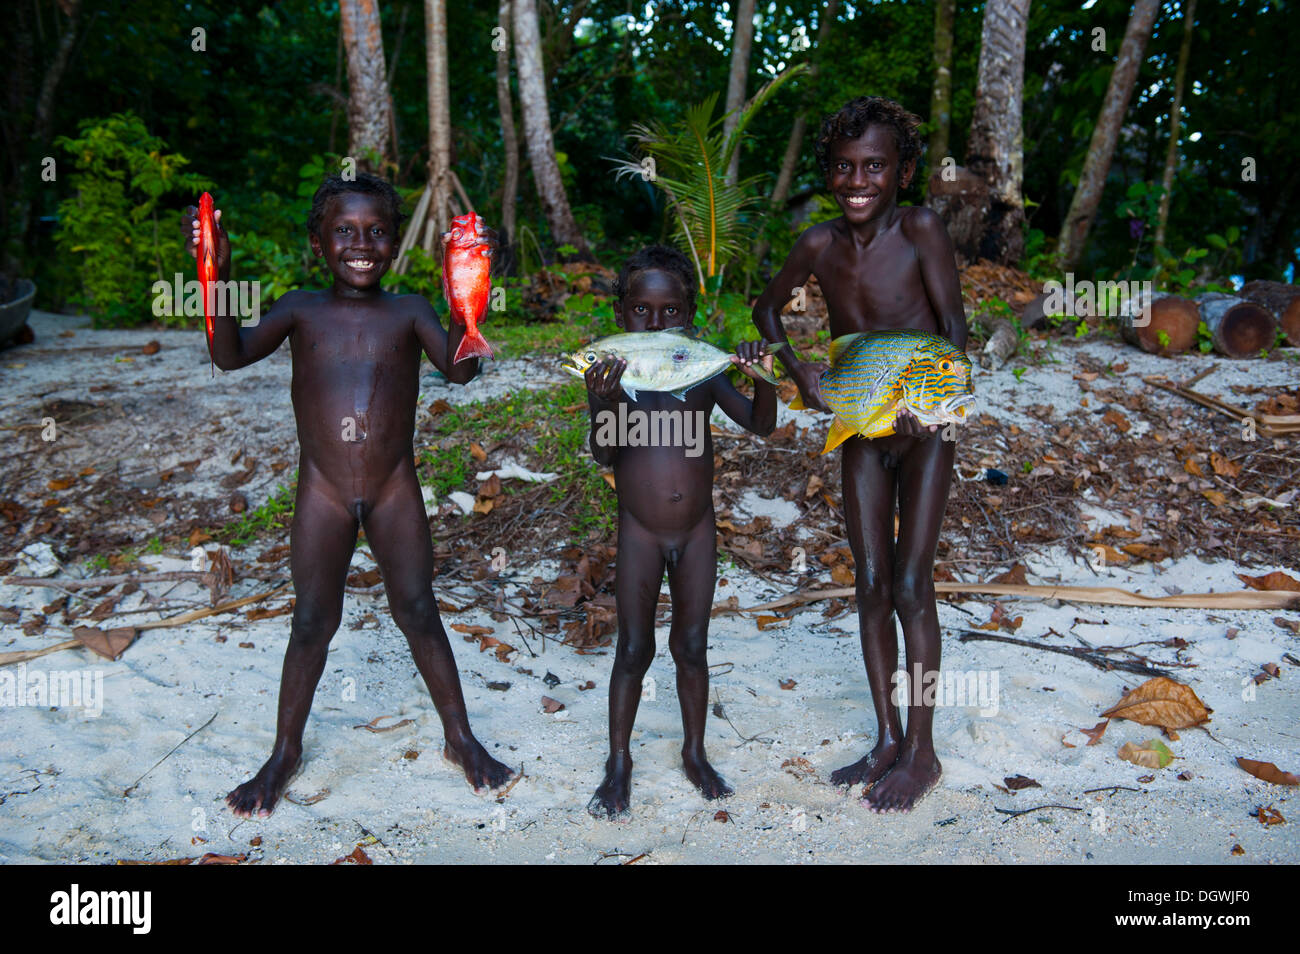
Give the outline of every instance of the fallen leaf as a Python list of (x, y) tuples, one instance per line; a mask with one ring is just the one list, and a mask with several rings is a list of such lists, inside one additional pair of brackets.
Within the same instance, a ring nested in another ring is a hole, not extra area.
[(355, 725), (353, 729), (365, 729), (373, 733), (378, 733), (391, 731), (408, 725), (413, 724), (414, 720), (409, 718), (403, 719), (390, 725), (384, 726), (377, 725), (381, 720), (389, 718), (396, 718), (392, 716), (381, 715), (376, 717), (366, 724)]
[(1238, 757), (1237, 764), (1246, 772), (1266, 782), (1279, 785), (1292, 786), (1300, 785), (1300, 778), (1295, 774), (1280, 770), (1274, 763), (1257, 761)]
[(1109, 723), (1109, 719), (1099, 723), (1091, 729), (1080, 729), (1079, 731), (1089, 738), (1087, 746), (1092, 746), (1098, 744), (1104, 734)]
[(1131, 427), (1131, 423), (1123, 414), (1110, 407), (1103, 416), (1103, 420), (1111, 425), (1124, 434), (1129, 431)]
[(1245, 851), (1243, 847), (1239, 844), (1235, 844), (1231, 850), (1231, 855), (1237, 856), (1244, 855)]
[(1004, 777), (1004, 782), (1007, 788), (1012, 791), (1016, 791), (1031, 788), (1041, 788), (1042, 786), (1037, 781), (1022, 774), (1015, 775), (1017, 776)]
[(1144, 768), (1158, 769), (1166, 766), (1174, 759), (1173, 753), (1163, 743), (1156, 739), (1152, 739), (1140, 746), (1128, 741), (1122, 745), (1117, 753), (1120, 758)]
[(1221, 476), (1228, 477), (1237, 477), (1240, 471), (1240, 465), (1233, 462), (1217, 452), (1212, 452), (1210, 456), (1210, 463), (1215, 473)]
[(1235, 574), (1249, 587), (1257, 590), (1274, 591), (1293, 591), (1300, 592), (1300, 581), (1280, 571), (1274, 571), (1263, 576), (1253, 577), (1242, 574)]
[(477, 636), (478, 635), (490, 635), (495, 632), (494, 628), (478, 625), (454, 623), (449, 627), (459, 633)]
[(1274, 624), (1281, 628), (1289, 630), (1294, 635), (1300, 635), (1300, 620), (1290, 620), (1283, 617), (1277, 617), (1273, 619)]
[(420, 754), (418, 750), (410, 749), (403, 754), (402, 758), (406, 760), (417, 760)]
[(109, 660), (117, 660), (136, 638), (138, 631), (131, 627), (114, 628), (106, 631), (95, 627), (75, 627), (72, 636), (99, 656)]
[(469, 447), (472, 457), (481, 463), (486, 461), (487, 457), (487, 453), (479, 443), (471, 441)]
[(1285, 823), (1285, 818), (1271, 804), (1266, 808), (1263, 806), (1258, 806), (1254, 815), (1263, 825), (1270, 826)]
[(1154, 677), (1128, 693), (1114, 706), (1102, 713), (1102, 718), (1120, 718), (1146, 725), (1158, 726), (1163, 729), (1179, 729), (1195, 727), (1209, 721), (1210, 710), (1199, 700), (1192, 688), (1165, 677)]
[(541, 701), (544, 712), (548, 714), (554, 714), (565, 709), (564, 704), (548, 696), (542, 695)]
[(760, 615), (756, 617), (757, 626), (761, 631), (771, 626), (778, 626), (788, 624), (789, 618), (773, 615)]
[(333, 861), (330, 865), (346, 864), (373, 865), (372, 861), (362, 848), (361, 845), (357, 845), (352, 852)]
[(854, 571), (846, 564), (840, 563), (833, 566), (831, 570), (831, 575), (832, 581), (841, 586), (855, 586), (855, 576)]
[(1201, 491), (1202, 495), (1216, 507), (1221, 508), (1227, 504), (1227, 497), (1221, 492), (1216, 490), (1205, 490)]
[(991, 582), (997, 584), (1027, 585), (1026, 572), (1026, 567), (1022, 564), (1017, 563), (1004, 573), (997, 576)]
[(789, 773), (800, 779), (813, 775), (817, 772), (807, 759), (800, 757), (795, 757), (784, 760), (780, 767)]
[(716, 821), (725, 823), (731, 821), (731, 815), (725, 810), (719, 809), (712, 818)]
[(160, 343), (156, 340), (151, 340), (141, 348), (141, 353), (144, 355), (152, 355), (158, 353), (160, 350)]
[(793, 678), (781, 680), (779, 681), (779, 685), (782, 690), (792, 690), (796, 687), (797, 683)]

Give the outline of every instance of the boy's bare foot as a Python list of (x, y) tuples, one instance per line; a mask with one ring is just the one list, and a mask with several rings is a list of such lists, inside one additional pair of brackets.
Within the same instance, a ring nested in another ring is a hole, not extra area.
[(515, 774), (510, 768), (493, 758), (476, 739), (471, 736), (458, 743), (446, 742), (443, 753), (444, 758), (463, 770), (465, 777), (476, 793), (499, 788), (506, 784)]
[(625, 754), (621, 757), (612, 754), (607, 761), (605, 777), (586, 807), (589, 813), (598, 818), (605, 817), (611, 819), (625, 818), (629, 815), (632, 760)]
[(872, 811), (879, 813), (910, 811), (939, 781), (942, 771), (941, 766), (933, 751), (921, 754), (909, 751), (902, 754), (889, 771), (869, 793), (864, 800)]
[(688, 779), (701, 793), (706, 800), (713, 800), (731, 797), (735, 792), (716, 771), (702, 754), (689, 754), (683, 750), (682, 755), (684, 770)]
[(270, 816), (283, 792), (301, 763), (300, 753), (281, 753), (272, 755), (253, 778), (240, 785), (226, 796), (226, 802), (236, 816), (246, 818)]
[(831, 783), (835, 785), (850, 786), (862, 782), (869, 791), (891, 768), (896, 762), (900, 748), (899, 743), (880, 741), (869, 753), (856, 762), (833, 771), (831, 775)]

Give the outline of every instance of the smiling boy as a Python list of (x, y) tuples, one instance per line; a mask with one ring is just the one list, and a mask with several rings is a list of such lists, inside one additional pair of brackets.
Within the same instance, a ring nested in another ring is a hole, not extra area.
[[(831, 338), (872, 330), (911, 329), (942, 335), (964, 350), (967, 328), (952, 244), (940, 218), (928, 208), (898, 206), (898, 191), (910, 185), (920, 152), (918, 118), (890, 100), (868, 96), (853, 100), (823, 122), (816, 146), (817, 160), (842, 216), (803, 231), (781, 269), (755, 304), (753, 320), (765, 339), (782, 345), (776, 353), (795, 381), (806, 407), (827, 411), (818, 383), (825, 366), (801, 361), (790, 346), (779, 319), (782, 307), (811, 274), (817, 277), (828, 306)], [(877, 744), (861, 759), (832, 773), (832, 781), (843, 786), (863, 782), (868, 806), (877, 811), (907, 811), (938, 782), (942, 771), (932, 740), (933, 705), (911, 705), (905, 733), (891, 692), (899, 655), (892, 616), (896, 611), (903, 630), (908, 672), (938, 673), (940, 660), (940, 638), (932, 570), (955, 458), (955, 443), (934, 436), (909, 413), (900, 411), (895, 435), (870, 440), (855, 436), (842, 443), (843, 498), (847, 533), (856, 568), (856, 592), (862, 648), (878, 726)], [(900, 528), (894, 540), (895, 501)]]
[[(393, 618), (406, 638), (443, 724), (446, 757), (461, 768), (476, 791), (505, 784), (513, 773), (490, 755), (471, 733), (455, 662), (432, 592), (433, 556), (428, 521), (415, 469), (412, 445), (422, 352), (451, 382), (466, 383), (478, 373), (478, 359), (450, 362), (465, 328), (454, 323), (449, 336), (429, 302), (420, 295), (393, 295), (379, 285), (395, 256), (401, 202), (395, 190), (384, 180), (362, 172), (353, 181), (329, 175), (315, 194), (308, 222), (311, 247), (333, 276), (332, 288), (292, 291), (282, 296), (256, 326), (242, 327), (234, 319), (216, 319), (211, 357), (223, 371), (245, 367), (273, 353), (288, 337), (294, 362), (291, 390), (300, 447), (299, 475), (290, 540), (291, 571), (296, 600), (282, 673), (276, 734), (272, 754), (256, 775), (226, 796), (236, 816), (269, 815), (301, 760), (303, 730), (331, 639), (341, 621), (345, 584), (359, 528), (363, 527), (381, 573)], [(230, 244), (217, 212), (219, 278), (229, 278)], [(182, 217), (191, 235), (187, 248), (194, 255), (198, 230), (193, 206)]]

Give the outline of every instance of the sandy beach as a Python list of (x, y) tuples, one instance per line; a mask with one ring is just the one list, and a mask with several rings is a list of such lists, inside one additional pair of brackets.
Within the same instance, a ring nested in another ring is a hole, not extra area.
[[(944, 670), (970, 675), (987, 694), (937, 709), (934, 735), (945, 773), (940, 785), (908, 816), (876, 816), (828, 777), (871, 747), (875, 729), (853, 612), (828, 621), (816, 607), (760, 629), (753, 613), (716, 615), (709, 639), (712, 713), (705, 736), (711, 760), (737, 791), (724, 803), (705, 803), (680, 769), (681, 724), (664, 624), (633, 736), (635, 771), (629, 821), (595, 820), (584, 811), (605, 759), (607, 686), (613, 649), (579, 653), (479, 609), (443, 613), (446, 624), (487, 627), (511, 652), (482, 651), (477, 637), (451, 631), (473, 728), (493, 753), (524, 776), (503, 795), (476, 796), (441, 755), (441, 726), (382, 595), (349, 595), (308, 725), (304, 765), (272, 817), (246, 821), (231, 816), (223, 796), (260, 766), (270, 749), (288, 614), (250, 620), (242, 611), (144, 631), (116, 662), (77, 647), (0, 669), (48, 684), (66, 671), (96, 691), (95, 704), (0, 706), (0, 861), (103, 863), (242, 854), (246, 863), (327, 863), (361, 849), (374, 863), (1006, 863), (1267, 864), (1300, 862), (1300, 807), (1295, 788), (1267, 784), (1237, 767), (1238, 756), (1300, 771), (1300, 637), (1274, 619), (1295, 622), (1300, 612), (1136, 608), (1026, 599), (1002, 600), (1020, 638), (1058, 646), (1144, 646), (1154, 665), (1164, 664), (1213, 711), (1211, 722), (1163, 740), (1176, 757), (1166, 768), (1145, 769), (1116, 757), (1120, 745), (1162, 738), (1159, 729), (1115, 718), (1095, 746), (1082, 733), (1144, 677), (1029, 648), (957, 637), (990, 619), (990, 600), (939, 601)], [(37, 343), (0, 353), (0, 393), (9, 423), (37, 426), (49, 401), (94, 403), (99, 385), (114, 383), (116, 474), (139, 483), (197, 457), (169, 521), (215, 513), (233, 446), (261, 459), (296, 460), (287, 348), (250, 369), (212, 379), (195, 332), (93, 331), (78, 320), (36, 313)], [(1027, 583), (1113, 586), (1154, 596), (1242, 590), (1238, 574), (1297, 573), (1299, 560), (1250, 567), (1189, 555), (1127, 566), (1092, 566), (1050, 546), (1026, 558)], [(1078, 400), (1071, 361), (977, 375), (980, 410), (1007, 426), (1032, 424), (1015, 391), (1057, 408)], [(429, 381), (423, 399), (463, 403), (562, 380), (552, 361), (490, 361), (482, 379), (462, 388)], [(0, 624), (0, 653), (34, 650), (71, 637), (53, 614), (45, 631), (28, 635), (20, 625), (64, 593), (53, 587), (0, 584), (0, 606), (16, 609), (18, 622)], [(816, 561), (777, 584), (722, 555), (716, 599), (750, 607), (832, 579)], [(1202, 389), (1232, 401), (1231, 384), (1295, 387), (1296, 363), (1221, 361)], [(75, 422), (61, 440), (40, 448), (30, 432), (7, 432), (41, 484), (82, 464)], [(149, 592), (203, 608), (209, 590), (183, 580), (123, 596), (104, 628), (156, 621)], [(498, 577), (508, 600), (557, 572), (553, 559), (512, 557)], [(733, 513), (789, 523), (799, 511), (749, 487), (732, 505)], [(187, 547), (139, 556), (146, 573), (187, 570)], [(289, 476), (281, 468), (239, 487), (255, 507)], [(1170, 372), (1171, 363), (1125, 348), (1130, 375)], [(52, 582), (87, 574), (78, 554), (63, 552)], [(473, 592), (434, 581), (439, 598), (457, 608), (472, 603)], [(226, 600), (267, 592), (276, 580), (239, 579)], [(16, 575), (42, 570), (0, 539), (0, 557), (14, 560)], [(1084, 511), (1096, 527), (1129, 521), (1102, 504)], [(1091, 341), (1079, 347), (1098, 360), (1121, 355), (1119, 344)], [(779, 423), (816, 428), (816, 416), (782, 409)], [(144, 543), (152, 531), (147, 520), (117, 529)], [(352, 562), (360, 572), (374, 567), (363, 542)], [(255, 604), (264, 610), (285, 609), (291, 592)], [(957, 469), (972, 473), (978, 453), (961, 450)], [(1273, 519), (1294, 525), (1295, 503), (1274, 510)], [(255, 543), (230, 556), (252, 561), (268, 544)], [(1257, 810), (1272, 807), (1286, 821), (1264, 825)], [(1255, 681), (1265, 663), (1279, 666), (1279, 677)], [(25, 498), (14, 476), (0, 497)], [(1015, 791), (1005, 781), (1017, 775), (1038, 783)], [(139, 354), (148, 340), (161, 342), (156, 355)], [(546, 713), (543, 696), (564, 706)]]

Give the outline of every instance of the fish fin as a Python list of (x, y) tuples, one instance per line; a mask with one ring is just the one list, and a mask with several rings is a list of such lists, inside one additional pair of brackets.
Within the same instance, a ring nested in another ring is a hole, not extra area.
[(837, 447), (850, 437), (854, 436), (856, 432), (850, 427), (845, 424), (836, 416), (832, 421), (822, 454), (829, 452)]
[(688, 389), (684, 388), (679, 390), (668, 392), (674, 397), (681, 401), (685, 402), (686, 392)]
[(625, 384), (621, 384), (622, 389), (631, 400), (635, 402), (637, 399), (637, 390)]
[(489, 344), (476, 327), (467, 327), (465, 334), (460, 343), (453, 360), (453, 364), (469, 358), (476, 358), (495, 357)]
[(766, 370), (761, 364), (756, 363), (751, 365), (751, 370), (760, 378), (770, 384), (775, 385), (779, 383), (774, 375)]
[(860, 332), (839, 336), (830, 343), (829, 361), (832, 366), (838, 363), (840, 355), (857, 340), (862, 337), (866, 333)]
[(788, 407), (793, 410), (801, 410), (806, 409), (806, 405), (803, 402), (800, 394), (797, 391), (792, 400), (789, 402)]

